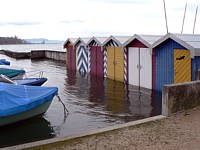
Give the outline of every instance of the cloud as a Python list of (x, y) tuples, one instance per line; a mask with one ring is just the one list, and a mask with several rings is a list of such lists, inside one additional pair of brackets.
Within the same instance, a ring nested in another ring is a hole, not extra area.
[(83, 23), (87, 21), (85, 20), (64, 20), (60, 22), (66, 24), (77, 23)]
[(145, 3), (146, 4), (150, 2), (146, 0), (95, 0), (95, 2), (102, 2), (115, 4), (118, 3), (123, 4), (127, 3), (136, 4), (144, 4)]
[(42, 22), (22, 22), (24, 21), (20, 22), (22, 21), (19, 21), (15, 22), (0, 22), (0, 26), (12, 25), (16, 26), (20, 26), (31, 25), (35, 25), (42, 24)]

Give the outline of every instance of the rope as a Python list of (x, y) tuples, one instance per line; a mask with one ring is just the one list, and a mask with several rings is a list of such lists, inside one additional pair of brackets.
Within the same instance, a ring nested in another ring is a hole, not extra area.
[(66, 117), (69, 113), (69, 112), (65, 105), (62, 101), (59, 95), (57, 95), (58, 101), (61, 102), (62, 106), (63, 104), (64, 110), (64, 116)]
[[(28, 72), (27, 71), (25, 75), (28, 77), (29, 77), (39, 74), (39, 78), (42, 78), (43, 76), (43, 71), (28, 71)], [(28, 73), (30, 74), (28, 75), (26, 74)], [(34, 73), (32, 74), (29, 73)]]

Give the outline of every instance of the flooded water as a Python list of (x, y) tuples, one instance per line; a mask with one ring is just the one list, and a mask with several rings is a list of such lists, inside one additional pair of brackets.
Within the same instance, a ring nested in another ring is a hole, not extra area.
[(11, 66), (17, 66), (23, 68), (28, 72), (38, 70), (43, 71), (43, 76), (48, 78), (48, 81), (42, 86), (55, 86), (59, 88), (59, 96), (68, 109), (69, 114), (66, 118), (64, 115), (64, 107), (59, 101), (57, 97), (55, 97), (49, 109), (43, 116), (16, 123), (5, 127), (0, 127), (0, 147), (4, 147), (29, 142), (58, 137), (67, 137), (74, 136), (97, 129), (124, 123), (161, 114), (161, 93), (157, 93), (147, 89), (141, 89), (141, 92), (138, 92), (138, 87), (128, 85), (126, 86), (120, 82), (109, 80), (104, 80), (98, 77), (88, 75), (83, 77), (76, 72), (66, 70), (66, 64), (50, 60), (40, 60), (35, 61), (28, 59), (16, 60), (0, 54), (0, 58), (4, 58), (11, 62)]

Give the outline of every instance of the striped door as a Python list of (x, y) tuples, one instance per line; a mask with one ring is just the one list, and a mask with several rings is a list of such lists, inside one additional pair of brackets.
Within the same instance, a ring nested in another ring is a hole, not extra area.
[(179, 50), (175, 49), (174, 52), (174, 83), (179, 83), (184, 82), (191, 81), (191, 64), (190, 51), (188, 50)]
[(81, 45), (77, 50), (77, 69), (82, 75), (86, 75), (84, 74), (88, 73), (88, 53), (86, 49), (86, 47)]
[(107, 48), (107, 77), (113, 80), (122, 81), (123, 83), (124, 79), (124, 59), (123, 52), (121, 47), (117, 47), (109, 46)]

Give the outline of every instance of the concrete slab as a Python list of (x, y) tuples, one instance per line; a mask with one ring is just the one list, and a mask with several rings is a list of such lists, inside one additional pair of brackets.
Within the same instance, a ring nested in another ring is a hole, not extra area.
[(167, 116), (161, 115), (153, 117), (152, 117), (131, 122), (126, 123), (117, 125), (104, 128), (95, 130), (95, 131), (74, 136), (70, 137), (56, 138), (45, 140), (33, 142), (19, 145), (8, 147), (2, 148), (2, 150), (14, 150), (19, 149), (28, 148), (41, 145), (48, 144), (50, 143), (63, 141), (75, 138), (91, 135), (105, 132), (114, 130), (123, 128), (137, 125), (153, 121), (159, 120), (164, 118)]

